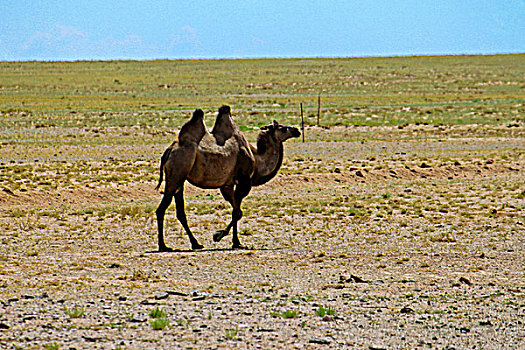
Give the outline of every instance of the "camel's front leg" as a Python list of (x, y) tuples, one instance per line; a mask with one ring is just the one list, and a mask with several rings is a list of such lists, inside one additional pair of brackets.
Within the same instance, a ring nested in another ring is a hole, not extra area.
[[(232, 184), (231, 186), (227, 185), (229, 186), (224, 186), (220, 188), (221, 194), (222, 194), (224, 199), (230, 203), (233, 207), (233, 201), (234, 187)], [(224, 230), (218, 230), (213, 236), (213, 238), (214, 242), (218, 242), (227, 235), (228, 235), (233, 225), (233, 219)]]
[(241, 209), (241, 205), (243, 198), (247, 196), (251, 189), (251, 179), (245, 179), (247, 180), (241, 181), (233, 188), (233, 186), (226, 186), (221, 188), (221, 192), (226, 200), (231, 204), (233, 208), (232, 215), (232, 219), (225, 230), (218, 231), (214, 236), (214, 241), (217, 242), (221, 240), (224, 236), (228, 235), (230, 230), (233, 229), (233, 235), (232, 240), (233, 244), (232, 248), (235, 249), (242, 248), (238, 237), (237, 222), (242, 218), (243, 214)]
[(243, 214), (241, 207), (242, 200), (248, 195), (252, 187), (250, 178), (243, 181), (239, 181), (235, 188), (234, 194), (232, 219), (233, 225), (233, 235), (232, 239), (233, 245), (232, 249), (242, 248), (238, 237), (237, 226), (237, 222), (242, 218)]

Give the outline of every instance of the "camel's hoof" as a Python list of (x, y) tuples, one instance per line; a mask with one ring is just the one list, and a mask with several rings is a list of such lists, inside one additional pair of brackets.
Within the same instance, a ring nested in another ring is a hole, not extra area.
[(163, 247), (159, 247), (159, 252), (172, 252), (175, 251), (171, 248), (166, 246), (161, 246)]
[(213, 236), (213, 238), (214, 242), (218, 242), (227, 235), (228, 235), (228, 232), (224, 230), (218, 230)]
[(193, 245), (192, 243), (192, 250), (200, 250), (204, 248), (204, 246), (198, 243), (194, 243)]

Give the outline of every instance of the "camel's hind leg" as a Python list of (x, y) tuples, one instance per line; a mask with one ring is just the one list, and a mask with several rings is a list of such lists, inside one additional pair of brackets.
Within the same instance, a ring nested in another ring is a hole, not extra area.
[(170, 251), (174, 250), (166, 246), (164, 239), (163, 227), (165, 212), (171, 203), (174, 196), (175, 197), (176, 209), (177, 213), (177, 217), (187, 234), (190, 240), (192, 247), (194, 250), (203, 248), (203, 246), (199, 244), (189, 228), (186, 217), (184, 209), (183, 186), (180, 186), (177, 191), (169, 192), (165, 192), (162, 200), (159, 206), (156, 211), (157, 220), (158, 228), (158, 237), (159, 251), (163, 252)]
[(173, 193), (168, 193), (166, 191), (156, 211), (157, 220), (158, 228), (158, 243), (160, 252), (172, 251), (172, 249), (166, 246), (164, 239), (163, 227), (164, 221), (165, 212), (171, 203), (173, 198)]
[(197, 240), (194, 236), (189, 227), (187, 221), (184, 206), (183, 187), (181, 187), (179, 191), (176, 192), (175, 197), (177, 217), (187, 234), (190, 240), (193, 250), (203, 249), (203, 247)]

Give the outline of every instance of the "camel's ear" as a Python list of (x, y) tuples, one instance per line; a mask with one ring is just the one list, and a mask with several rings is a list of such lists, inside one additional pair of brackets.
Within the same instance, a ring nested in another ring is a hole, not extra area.
[(276, 120), (273, 120), (273, 126), (276, 130), (278, 128), (279, 124)]

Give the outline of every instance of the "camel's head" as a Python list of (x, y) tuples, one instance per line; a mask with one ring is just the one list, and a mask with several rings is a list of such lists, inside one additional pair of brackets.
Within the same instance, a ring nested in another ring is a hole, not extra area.
[(261, 133), (270, 134), (274, 137), (277, 142), (283, 142), (291, 138), (295, 138), (301, 135), (300, 131), (295, 127), (288, 126), (279, 124), (275, 119), (271, 124), (261, 127)]

